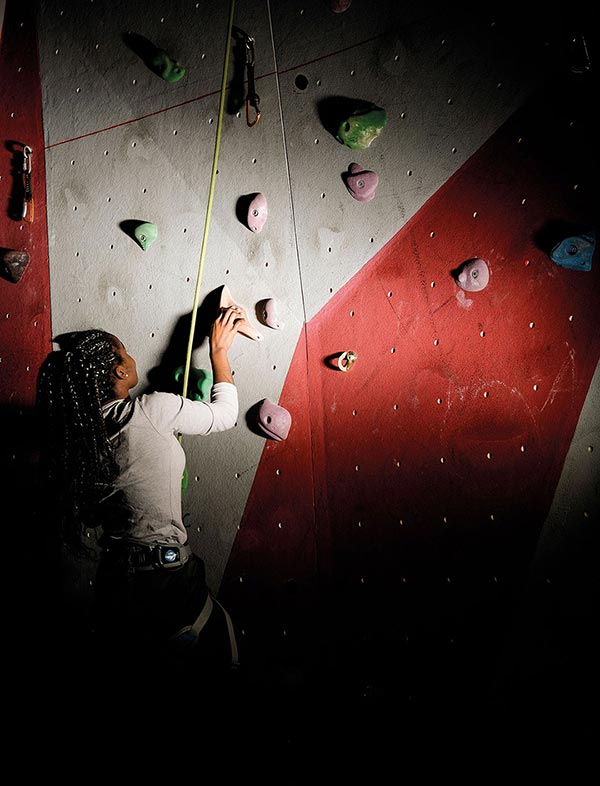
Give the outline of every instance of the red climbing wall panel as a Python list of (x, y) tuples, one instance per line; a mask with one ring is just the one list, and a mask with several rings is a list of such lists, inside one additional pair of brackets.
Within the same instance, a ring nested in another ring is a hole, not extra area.
[[(439, 675), (448, 666), (451, 646), (471, 641), (467, 662), (473, 673), (473, 646), (499, 650), (512, 598), (524, 576), (550, 504), (600, 352), (600, 285), (596, 257), (591, 272), (574, 272), (554, 265), (547, 252), (566, 233), (593, 228), (591, 175), (581, 127), (549, 116), (559, 99), (559, 89), (517, 113), (311, 321), (301, 339), (279, 403), (291, 410), (295, 424), (286, 443), (266, 445), (222, 588), (244, 623), (251, 624), (233, 589), (240, 574), (277, 597), (283, 582), (314, 575), (335, 603), (328, 627), (351, 641), (372, 628), (379, 640), (422, 641), (412, 665)], [(468, 294), (459, 288), (450, 273), (466, 260), (477, 255), (488, 260), (492, 276), (486, 290)], [(357, 363), (347, 374), (332, 368), (327, 358), (349, 348), (358, 352)], [(285, 528), (278, 532), (262, 512), (273, 507), (274, 494)], [(311, 433), (304, 427), (301, 388), (308, 388)], [(317, 547), (316, 563), (310, 549), (298, 549), (298, 542), (309, 542), (313, 532)], [(396, 674), (403, 659), (396, 647), (393, 666)]]
[[(0, 176), (0, 251), (13, 250), (29, 252), (30, 260), (20, 280), (16, 283), (0, 276), (0, 298), (2, 305), (0, 317), (0, 398), (6, 420), (18, 410), (21, 415), (34, 404), (37, 372), (43, 359), (50, 350), (50, 316), (44, 154), (41, 95), (33, 10), (25, 4), (8, 0), (0, 49)], [(23, 151), (25, 144), (32, 148), (32, 186), (34, 202), (34, 220), (31, 224), (21, 219), (23, 192)]]

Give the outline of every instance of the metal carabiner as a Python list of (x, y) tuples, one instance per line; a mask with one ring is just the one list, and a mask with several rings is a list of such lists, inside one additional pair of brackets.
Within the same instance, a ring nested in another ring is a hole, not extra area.
[(32, 150), (29, 146), (25, 145), (23, 153), (24, 158), (23, 165), (23, 171), (31, 174), (31, 164)]
[(30, 223), (34, 221), (34, 204), (31, 186), (31, 161), (33, 150), (25, 144), (23, 152), (23, 163), (24, 185), (24, 196), (22, 214), (23, 219)]
[[(245, 38), (246, 50), (246, 65), (248, 76), (248, 88), (246, 102), (246, 112), (247, 124), (250, 128), (257, 124), (261, 116), (261, 112), (259, 107), (260, 99), (255, 89), (254, 72), (254, 39), (246, 34)], [(255, 116), (252, 120), (251, 113), (251, 106), (255, 111)]]
[[(249, 96), (246, 102), (246, 109), (247, 125), (251, 127), (255, 126), (261, 118), (261, 112), (258, 105), (259, 97), (255, 94), (253, 97)], [(251, 114), (251, 107), (254, 108), (256, 113), (254, 118), (252, 121)]]

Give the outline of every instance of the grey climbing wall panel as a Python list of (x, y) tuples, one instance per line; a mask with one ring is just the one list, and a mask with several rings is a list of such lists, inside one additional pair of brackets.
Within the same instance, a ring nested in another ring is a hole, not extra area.
[[(256, 76), (263, 117), (255, 128), (247, 128), (244, 107), (233, 88), (228, 96), (202, 288), (203, 296), (225, 282), (255, 320), (254, 307), (263, 298), (277, 297), (283, 305), (284, 331), (262, 330), (266, 338), (260, 345), (240, 335), (230, 354), (242, 405), (238, 426), (226, 434), (184, 441), (190, 476), (183, 504), (192, 544), (206, 561), (210, 585), (218, 588), (263, 448), (263, 441), (246, 427), (245, 412), (264, 396), (277, 401), (303, 324), (388, 241), (479, 146), (518, 108), (544, 75), (542, 35), (521, 52), (501, 47), (501, 22), (486, 8), (477, 19), (455, 8), (355, 1), (346, 14), (333, 14), (322, 0), (277, 2), (237, 0), (234, 24), (256, 40)], [(168, 349), (176, 326), (192, 308), (212, 163), (229, 2), (132, 0), (71, 3), (42, 0), (38, 22), (45, 125), (53, 334), (97, 326), (116, 332), (139, 363), (142, 390)], [(322, 120), (335, 97), (369, 100), (386, 108), (389, 123), (368, 150), (352, 151), (337, 142)], [(185, 76), (169, 84), (150, 71), (126, 40), (131, 31), (165, 50), (183, 64)], [(380, 174), (376, 200), (365, 205), (350, 198), (341, 177), (353, 160)], [(251, 234), (235, 214), (240, 196), (262, 191), (269, 202), (269, 219), (260, 235)], [(158, 240), (145, 253), (129, 236), (123, 221), (146, 220), (158, 225)], [(194, 366), (208, 367), (206, 344), (194, 352)], [(236, 73), (234, 52), (229, 75)]]
[[(273, 25), (297, 232), (307, 319), (311, 318), (348, 279), (415, 214), (418, 209), (517, 108), (535, 85), (539, 66), (504, 46), (504, 22), (495, 22), (494, 11), (485, 11), (485, 20), (455, 6), (411, 6), (400, 3), (356, 3), (341, 17), (329, 13), (325, 3), (316, 1), (273, 4)], [(388, 122), (381, 136), (366, 150), (352, 151), (335, 140), (322, 123), (330, 102), (345, 98), (367, 100), (386, 109)], [(376, 199), (366, 206), (349, 198), (341, 176), (353, 161), (380, 174)], [(309, 82), (303, 90), (296, 85), (298, 74)], [(529, 43), (539, 53), (541, 41)]]

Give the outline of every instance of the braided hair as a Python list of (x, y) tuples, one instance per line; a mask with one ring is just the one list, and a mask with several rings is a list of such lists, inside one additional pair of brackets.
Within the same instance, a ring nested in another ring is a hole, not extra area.
[(102, 412), (102, 405), (114, 397), (115, 368), (123, 362), (120, 343), (116, 337), (102, 330), (88, 330), (62, 336), (56, 340), (62, 350), (51, 352), (42, 365), (38, 379), (37, 394), (37, 408), (41, 418), (42, 438), (41, 466), (44, 481), (57, 506), (57, 516), (63, 542), (79, 553), (82, 548), (82, 535), (87, 526), (96, 526), (88, 514), (107, 492), (119, 472), (113, 446), (108, 436)]

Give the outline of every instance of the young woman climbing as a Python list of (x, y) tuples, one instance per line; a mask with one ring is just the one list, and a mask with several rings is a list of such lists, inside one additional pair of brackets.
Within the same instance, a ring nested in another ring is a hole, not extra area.
[(215, 684), (216, 675), (228, 672), (238, 655), (230, 617), (207, 589), (203, 560), (191, 551), (182, 518), (181, 487), (186, 457), (177, 435), (203, 435), (232, 428), (238, 416), (238, 398), (227, 356), (244, 311), (236, 306), (221, 309), (210, 331), (210, 356), (214, 379), (210, 402), (194, 401), (172, 393), (154, 392), (131, 399), (130, 392), (138, 383), (136, 364), (119, 338), (101, 330), (89, 330), (61, 337), (60, 350), (50, 353), (39, 372), (38, 405), (43, 430), (42, 465), (47, 491), (55, 498), (63, 543), (78, 549), (89, 526), (99, 528), (102, 549), (95, 582), (94, 646), (98, 668), (121, 686), (180, 668), (200, 686)]

